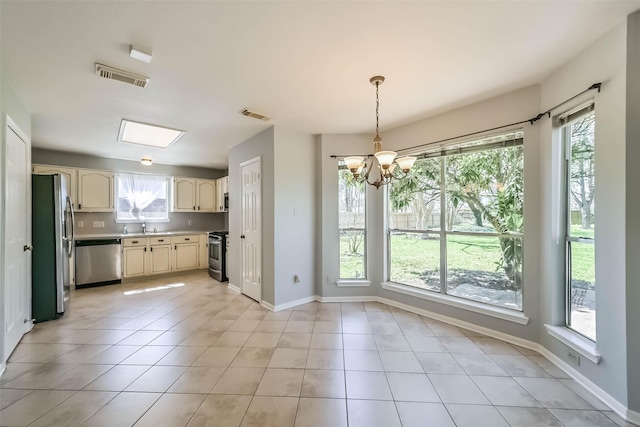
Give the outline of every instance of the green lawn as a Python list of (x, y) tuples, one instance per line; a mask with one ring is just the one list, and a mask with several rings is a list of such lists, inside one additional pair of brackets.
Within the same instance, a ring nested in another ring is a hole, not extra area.
[[(424, 239), (422, 234), (394, 234), (391, 238), (391, 280), (402, 283), (439, 290), (440, 243), (438, 233), (430, 234), (428, 239)], [(495, 273), (503, 273), (497, 267), (501, 252), (498, 238), (494, 237), (460, 236), (449, 236), (447, 250), (448, 270), (471, 270)], [(573, 243), (572, 250), (573, 279), (595, 284), (594, 255), (594, 245), (582, 243)], [(364, 259), (361, 245), (360, 254), (349, 254), (347, 238), (343, 236), (340, 243), (341, 248), (340, 266), (342, 278), (364, 277)], [(593, 230), (581, 230), (579, 228), (571, 233), (577, 236), (579, 232), (584, 237), (593, 236)], [(503, 280), (508, 280), (505, 274)]]

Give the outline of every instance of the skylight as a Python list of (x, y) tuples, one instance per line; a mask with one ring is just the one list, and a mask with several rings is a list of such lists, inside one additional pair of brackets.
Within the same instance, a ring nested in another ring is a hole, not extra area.
[(159, 148), (167, 148), (181, 137), (185, 131), (154, 125), (131, 121), (123, 119), (121, 123), (118, 140), (122, 142), (149, 146)]

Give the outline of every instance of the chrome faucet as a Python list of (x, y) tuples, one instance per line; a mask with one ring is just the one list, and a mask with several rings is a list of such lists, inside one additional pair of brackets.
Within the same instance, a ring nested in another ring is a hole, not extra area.
[(143, 222), (142, 225), (142, 233), (145, 234), (146, 234), (146, 222)]

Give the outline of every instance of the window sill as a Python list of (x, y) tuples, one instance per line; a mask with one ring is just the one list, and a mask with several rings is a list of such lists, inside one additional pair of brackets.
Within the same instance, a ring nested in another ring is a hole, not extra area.
[(447, 305), (500, 319), (524, 325), (528, 324), (529, 319), (524, 313), (499, 307), (496, 307), (485, 304), (450, 296), (417, 289), (404, 285), (392, 282), (385, 282), (381, 284), (382, 288), (388, 290)]
[(335, 283), (339, 287), (368, 287), (371, 285), (371, 281), (363, 279), (340, 279)]
[(564, 326), (554, 326), (545, 324), (548, 334), (577, 352), (588, 360), (595, 364), (599, 364), (602, 357), (598, 352), (595, 343)]

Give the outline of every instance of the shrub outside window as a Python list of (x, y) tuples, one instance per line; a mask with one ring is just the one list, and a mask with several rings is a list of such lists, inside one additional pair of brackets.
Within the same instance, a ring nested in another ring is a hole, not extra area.
[(118, 173), (116, 176), (116, 191), (117, 221), (143, 222), (148, 221), (169, 221), (168, 214), (169, 209), (168, 200), (169, 177), (158, 175), (137, 174), (131, 173)]

